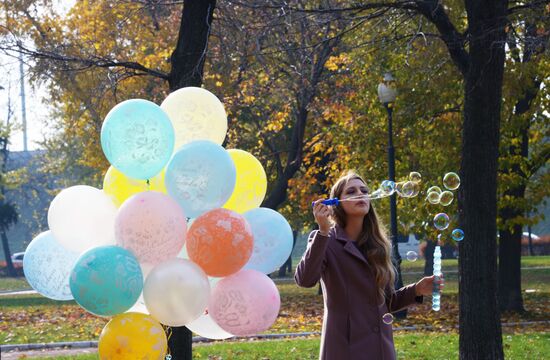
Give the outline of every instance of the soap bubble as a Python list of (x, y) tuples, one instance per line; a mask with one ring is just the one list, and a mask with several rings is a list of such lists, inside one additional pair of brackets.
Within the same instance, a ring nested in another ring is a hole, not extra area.
[(453, 172), (448, 172), (450, 173), (445, 174), (443, 179), (443, 183), (446, 188), (450, 190), (455, 190), (459, 188), (460, 184), (460, 180), (459, 175)]
[(402, 186), (401, 188), (400, 195), (404, 197), (412, 197), (415, 192), (415, 189), (416, 185), (414, 182), (410, 181), (406, 181)]
[(392, 195), (394, 193), (396, 186), (395, 182), (394, 182), (390, 180), (385, 180), (382, 182), (380, 187), (383, 192), (388, 195)]
[(418, 172), (411, 172), (409, 175), (409, 180), (415, 183), (417, 183), (421, 182), (421, 174)]
[(437, 194), (441, 194), (442, 191), (440, 187), (436, 186), (430, 186), (432, 187), (428, 188), (427, 193), (434, 192), (439, 193)]
[(394, 317), (391, 313), (385, 313), (382, 318), (384, 324), (388, 324), (389, 325), (393, 323)]
[(418, 258), (418, 254), (414, 251), (408, 251), (406, 254), (406, 256), (407, 260), (413, 262), (417, 260)]
[(435, 191), (430, 191), (432, 192), (428, 192), (427, 199), (428, 202), (435, 205), (436, 203), (437, 205), (440, 201), (440, 195), (439, 193)]
[(449, 218), (447, 214), (443, 213), (438, 213), (440, 214), (435, 215), (434, 220), (434, 225), (437, 229), (441, 231), (447, 229), (447, 228), (449, 225)]
[(462, 241), (464, 238), (464, 231), (458, 228), (452, 231), (451, 235), (453, 239), (454, 240), (458, 242), (458, 241)]
[(452, 192), (450, 191), (443, 191), (440, 195), (439, 200), (440, 204), (444, 206), (447, 206), (451, 204), (454, 198), (454, 196)]

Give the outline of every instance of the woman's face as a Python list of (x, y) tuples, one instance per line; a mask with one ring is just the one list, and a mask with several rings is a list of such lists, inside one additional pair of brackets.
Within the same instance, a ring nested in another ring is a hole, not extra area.
[(367, 196), (368, 194), (368, 190), (365, 184), (361, 180), (357, 179), (352, 179), (345, 185), (340, 198), (341, 200), (350, 199), (350, 201), (345, 201), (341, 202), (342, 207), (347, 216), (364, 216), (369, 212), (370, 208), (370, 201)]

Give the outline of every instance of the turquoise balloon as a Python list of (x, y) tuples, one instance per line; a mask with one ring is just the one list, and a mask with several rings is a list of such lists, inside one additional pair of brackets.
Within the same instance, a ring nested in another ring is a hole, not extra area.
[(280, 213), (268, 208), (257, 208), (248, 211), (243, 214), (245, 218), (251, 226), (254, 238), (254, 246), (252, 255), (248, 262), (244, 268), (256, 270), (265, 274), (269, 274), (276, 270), (286, 262), (292, 251), (293, 245), (293, 235), (292, 230), (288, 222)]
[(86, 310), (94, 314), (102, 316), (110, 316), (124, 312), (133, 306), (141, 294), (143, 287), (143, 275), (137, 259), (129, 250), (116, 246), (100, 246), (89, 250), (80, 256), (73, 269), (70, 279), (70, 288), (76, 302)]
[(75, 263), (79, 256), (79, 253), (67, 249), (58, 243), (50, 231), (46, 231), (35, 237), (27, 247), (23, 260), (23, 270), (28, 283), (39, 293), (46, 297), (56, 300), (72, 300), (73, 298), (69, 284), (69, 277)]
[(129, 177), (144, 180), (151, 178), (159, 173), (169, 161), (173, 151), (175, 138), (172, 124), (168, 116), (159, 106), (152, 102), (140, 99), (131, 99), (123, 102), (113, 107), (106, 117), (101, 130), (101, 143), (104, 154), (110, 163), (117, 169)]
[(168, 194), (183, 208), (186, 215), (191, 218), (195, 218), (206, 212), (223, 206), (232, 194), (236, 181), (236, 169), (234, 163), (229, 154), (223, 147), (210, 141), (200, 140), (187, 143), (175, 152), (166, 169), (165, 183)]

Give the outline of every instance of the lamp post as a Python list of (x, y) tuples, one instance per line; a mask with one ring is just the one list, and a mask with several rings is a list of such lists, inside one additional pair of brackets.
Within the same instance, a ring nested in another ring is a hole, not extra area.
[[(385, 73), (383, 80), (378, 86), (378, 92), (379, 100), (387, 110), (388, 118), (388, 154), (389, 180), (395, 182), (395, 152), (393, 144), (392, 124), (393, 120), (392, 116), (393, 112), (393, 104), (396, 100), (397, 92), (394, 86), (395, 79), (393, 77), (391, 73)], [(398, 233), (397, 228), (397, 214), (396, 193), (394, 192), (390, 198), (390, 219), (392, 248), (394, 264), (398, 272), (395, 286), (397, 289), (403, 286), (400, 267), (402, 260), (398, 250), (398, 246), (397, 237)]]

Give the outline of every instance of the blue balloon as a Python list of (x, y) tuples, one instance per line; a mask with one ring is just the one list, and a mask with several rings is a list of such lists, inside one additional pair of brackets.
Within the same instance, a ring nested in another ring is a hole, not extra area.
[(210, 141), (200, 140), (185, 144), (174, 154), (167, 167), (165, 175), (165, 183), (168, 194), (182, 207), (187, 217), (195, 218), (206, 212), (220, 207), (227, 202), (233, 192), (236, 181), (236, 169), (233, 161), (227, 151), (222, 147)]
[(265, 274), (269, 274), (276, 270), (286, 262), (292, 251), (293, 245), (293, 235), (292, 230), (286, 219), (280, 213), (268, 208), (257, 208), (248, 211), (243, 214), (245, 218), (251, 226), (254, 238), (254, 246), (252, 255), (248, 262), (244, 268), (257, 270)]
[(80, 256), (75, 265), (70, 278), (70, 288), (76, 302), (86, 310), (96, 315), (109, 316), (124, 312), (135, 304), (143, 289), (143, 275), (137, 259), (129, 250), (116, 246), (100, 246), (89, 250)]
[(160, 172), (169, 161), (173, 151), (175, 139), (173, 127), (168, 115), (155, 103), (140, 99), (131, 99), (123, 102), (113, 107), (106, 117), (101, 130), (101, 143), (103, 151), (109, 162), (117, 169), (129, 177), (144, 180), (151, 178)]
[(69, 277), (75, 263), (78, 258), (79, 253), (65, 248), (57, 242), (50, 231), (46, 231), (35, 237), (27, 247), (23, 260), (23, 270), (28, 283), (39, 293), (46, 297), (56, 300), (72, 300), (73, 298), (69, 284)]

